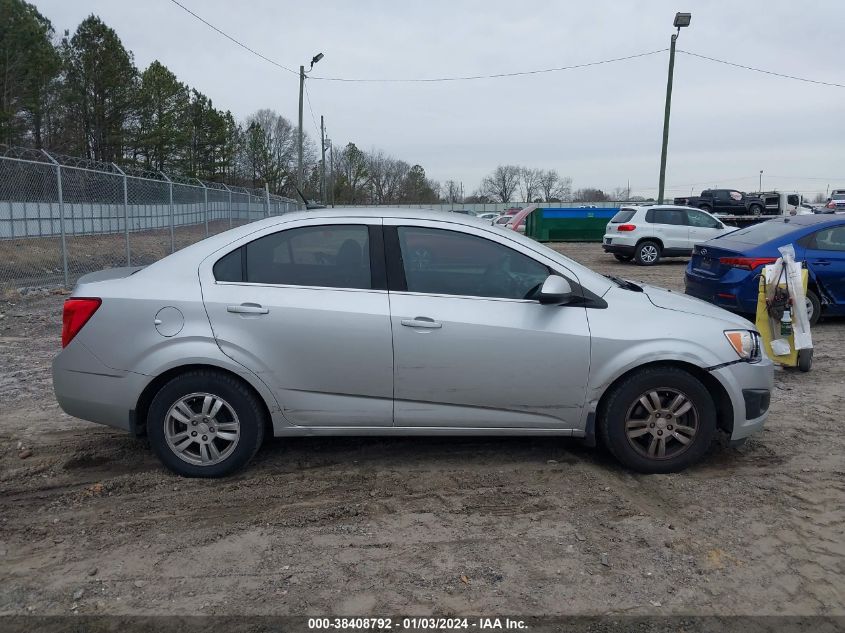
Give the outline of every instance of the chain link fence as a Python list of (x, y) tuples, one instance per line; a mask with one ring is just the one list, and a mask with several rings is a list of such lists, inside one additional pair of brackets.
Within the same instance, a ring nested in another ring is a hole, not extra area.
[(64, 156), (43, 151), (0, 146), (0, 296), (12, 296), (53, 287), (71, 287), (81, 275), (110, 267), (146, 265), (206, 237), (252, 221), (301, 209), (302, 205), (293, 200), (271, 194), (266, 190), (241, 187)]

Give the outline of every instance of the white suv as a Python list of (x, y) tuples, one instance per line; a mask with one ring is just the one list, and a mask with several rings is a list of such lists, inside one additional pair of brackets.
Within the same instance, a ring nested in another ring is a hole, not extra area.
[(663, 257), (691, 255), (694, 245), (737, 229), (727, 226), (711, 214), (696, 208), (667, 205), (622, 207), (607, 226), (602, 245), (605, 252), (611, 253), (620, 261), (626, 262), (633, 259), (638, 265), (654, 265)]

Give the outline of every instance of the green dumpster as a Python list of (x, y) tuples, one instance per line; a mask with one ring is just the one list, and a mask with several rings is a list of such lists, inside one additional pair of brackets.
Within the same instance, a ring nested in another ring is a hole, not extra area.
[(619, 208), (574, 207), (570, 208), (554, 207), (539, 207), (526, 218), (526, 235), (541, 242), (558, 241), (601, 242), (608, 222), (617, 213)]

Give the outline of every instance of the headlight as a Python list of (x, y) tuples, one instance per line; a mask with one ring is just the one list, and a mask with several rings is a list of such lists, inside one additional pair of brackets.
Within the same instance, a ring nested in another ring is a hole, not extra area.
[(762, 353), (760, 337), (758, 332), (746, 330), (729, 330), (724, 333), (729, 342), (740, 358), (751, 362), (760, 361)]

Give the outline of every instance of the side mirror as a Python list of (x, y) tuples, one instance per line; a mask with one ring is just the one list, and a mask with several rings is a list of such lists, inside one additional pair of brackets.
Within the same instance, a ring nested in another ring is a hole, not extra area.
[(565, 304), (571, 299), (572, 289), (567, 279), (557, 275), (550, 275), (544, 282), (537, 296), (540, 304)]

